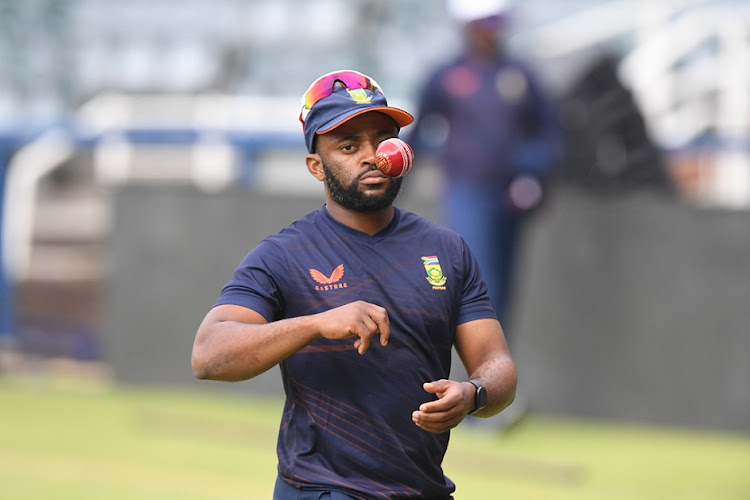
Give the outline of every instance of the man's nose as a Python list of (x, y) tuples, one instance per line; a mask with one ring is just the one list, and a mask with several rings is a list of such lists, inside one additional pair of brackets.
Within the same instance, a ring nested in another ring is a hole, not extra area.
[(363, 156), (363, 161), (369, 164), (376, 165), (376, 153), (379, 142), (367, 142), (363, 145), (362, 158)]

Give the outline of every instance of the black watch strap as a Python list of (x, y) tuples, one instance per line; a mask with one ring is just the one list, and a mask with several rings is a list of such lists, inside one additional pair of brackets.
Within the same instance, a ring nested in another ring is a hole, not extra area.
[(476, 387), (475, 398), (475, 408), (468, 415), (473, 415), (477, 413), (486, 408), (487, 404), (487, 393), (486, 388), (479, 383), (473, 380), (468, 381)]

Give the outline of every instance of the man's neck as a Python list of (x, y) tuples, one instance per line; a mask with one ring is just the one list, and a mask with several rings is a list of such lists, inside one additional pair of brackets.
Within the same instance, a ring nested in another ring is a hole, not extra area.
[(348, 209), (328, 200), (327, 201), (326, 208), (328, 212), (335, 220), (348, 227), (372, 236), (386, 228), (393, 218), (395, 213), (395, 208), (391, 205), (382, 210), (375, 212), (359, 212)]
[(480, 64), (493, 63), (497, 61), (502, 58), (502, 52), (497, 49), (488, 49), (486, 50), (480, 50), (466, 51), (465, 57), (472, 62)]

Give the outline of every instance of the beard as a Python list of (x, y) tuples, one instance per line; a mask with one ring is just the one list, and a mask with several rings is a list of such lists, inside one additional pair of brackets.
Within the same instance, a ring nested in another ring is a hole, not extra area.
[(353, 211), (362, 212), (376, 212), (384, 209), (392, 204), (399, 192), (402, 184), (403, 178), (392, 178), (385, 191), (379, 194), (368, 194), (361, 191), (359, 187), (359, 180), (361, 176), (354, 180), (350, 185), (346, 186), (338, 179), (326, 161), (322, 159), (322, 163), (325, 176), (325, 182), (331, 199), (343, 207)]

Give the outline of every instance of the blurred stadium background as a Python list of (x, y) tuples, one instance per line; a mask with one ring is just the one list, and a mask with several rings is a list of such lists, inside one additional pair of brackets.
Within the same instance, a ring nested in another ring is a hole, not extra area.
[[(257, 242), (323, 202), (321, 186), (301, 172), (304, 148), (297, 118), (298, 97), (313, 77), (336, 68), (352, 67), (377, 77), (393, 103), (411, 109), (427, 70), (456, 50), (458, 35), (441, 2), (430, 0), (340, 1), (264, 0), (0, 0), (0, 375), (49, 371), (62, 360), (82, 373), (124, 384), (218, 388), (267, 395), (281, 391), (275, 371), (248, 383), (228, 386), (194, 381), (188, 363), (195, 328), (242, 255)], [(550, 197), (525, 237), (523, 267), (514, 306), (522, 387), (534, 414), (691, 427), (707, 431), (750, 433), (750, 333), (747, 322), (750, 270), (750, 5), (742, 0), (637, 1), (529, 0), (517, 3), (509, 46), (530, 59), (557, 99), (568, 143), (566, 158)], [(434, 165), (423, 160), (408, 179), (400, 204), (432, 219), (442, 186)]]

